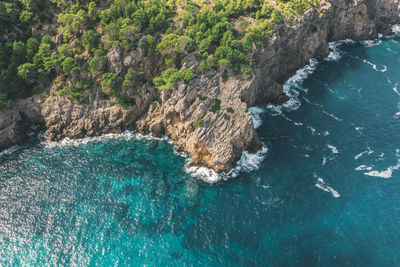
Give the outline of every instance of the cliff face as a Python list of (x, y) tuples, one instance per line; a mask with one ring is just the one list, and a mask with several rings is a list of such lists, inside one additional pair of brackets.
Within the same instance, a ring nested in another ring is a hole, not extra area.
[[(282, 83), (298, 69), (306, 64), (310, 58), (325, 56), (329, 53), (328, 42), (349, 38), (358, 40), (375, 38), (378, 33), (388, 34), (392, 25), (400, 22), (400, 0), (355, 0), (350, 3), (346, 0), (328, 1), (322, 0), (319, 7), (310, 10), (292, 26), (287, 24), (278, 26), (274, 35), (269, 41), (269, 45), (263, 50), (256, 49), (251, 56), (252, 77), (238, 76), (228, 69), (210, 70), (192, 79), (189, 84), (179, 83), (168, 90), (160, 93), (151, 88), (144, 86), (135, 98), (137, 105), (127, 110), (112, 103), (104, 104), (98, 101), (91, 104), (77, 104), (61, 97), (48, 97), (43, 104), (37, 104), (34, 114), (41, 113), (34, 120), (25, 115), (27, 108), (20, 104), (13, 108), (0, 112), (0, 149), (20, 141), (27, 132), (31, 131), (30, 120), (39, 125), (41, 116), (49, 138), (56, 140), (64, 137), (77, 138), (111, 132), (121, 132), (128, 129), (157, 135), (168, 134), (179, 148), (190, 153), (194, 164), (210, 167), (218, 171), (228, 171), (233, 168), (244, 150), (255, 151), (261, 147), (247, 107), (259, 104), (275, 103), (280, 104), (288, 99), (282, 89)], [(195, 67), (198, 63), (193, 55), (189, 55), (183, 68)], [(114, 62), (128, 62), (129, 58), (118, 52), (120, 58), (113, 56)], [(154, 101), (159, 93), (161, 101)]]

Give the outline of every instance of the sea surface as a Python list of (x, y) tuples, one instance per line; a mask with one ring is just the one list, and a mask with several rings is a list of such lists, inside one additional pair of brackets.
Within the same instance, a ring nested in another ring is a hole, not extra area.
[(360, 42), (347, 41), (331, 44), (332, 52), (328, 58), (312, 60), (285, 84), (285, 90), (291, 97), (290, 102), (278, 107), (271, 106), (251, 108), (257, 130), (265, 148), (256, 155), (244, 154), (237, 169), (229, 175), (234, 177), (217, 181), (215, 174), (205, 178), (205, 169), (190, 174), (186, 165), (188, 159), (175, 151), (168, 139), (158, 140), (128, 132), (120, 135), (111, 135), (74, 141), (50, 142), (42, 135), (32, 135), (26, 143), (2, 153), (0, 160), (0, 266), (43, 266), (47, 265), (102, 266), (400, 266), (400, 38), (382, 37), (374, 41)]

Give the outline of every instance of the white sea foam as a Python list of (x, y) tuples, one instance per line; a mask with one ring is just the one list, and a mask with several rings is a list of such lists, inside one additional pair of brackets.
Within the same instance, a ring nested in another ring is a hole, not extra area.
[(400, 96), (400, 92), (399, 92), (397, 87), (398, 85), (398, 84), (397, 82), (393, 88), (394, 92), (398, 95)]
[(379, 45), (382, 43), (382, 40), (379, 39), (383, 37), (383, 34), (382, 36), (378, 36), (378, 39), (370, 40), (361, 41), (360, 43), (366, 47), (371, 47)]
[(259, 128), (263, 122), (261, 118), (261, 115), (266, 112), (264, 108), (256, 107), (251, 107), (248, 109), (251, 114), (252, 120), (253, 120), (253, 124), (255, 129)]
[(392, 177), (393, 171), (398, 169), (400, 168), (400, 164), (397, 165), (393, 166), (392, 166), (387, 169), (383, 171), (372, 171), (365, 173), (364, 174), (364, 175), (376, 177), (382, 178), (386, 178), (387, 179)]
[(318, 63), (317, 59), (310, 59), (308, 64), (299, 70), (283, 84), (283, 91), (288, 97), (289, 95), (289, 100), (281, 105), (275, 105), (269, 104), (266, 108), (270, 111), (273, 116), (281, 115), (283, 111), (284, 112), (289, 112), (297, 110), (301, 106), (301, 102), (299, 98), (299, 90), (306, 92), (308, 90), (301, 86), (302, 81), (304, 81), (308, 76), (314, 72)]
[(0, 151), (0, 157), (2, 157), (2, 156), (10, 154), (16, 151), (20, 148), (18, 145), (16, 145), (2, 151)]
[(249, 172), (253, 171), (258, 170), (261, 164), (269, 150), (265, 144), (263, 144), (262, 149), (252, 154), (246, 151), (243, 152), (241, 157), (239, 161), (237, 162), (237, 166), (227, 173), (218, 173), (211, 169), (203, 167), (190, 166), (190, 158), (188, 158), (185, 167), (185, 171), (190, 174), (197, 178), (201, 179), (206, 182), (210, 183), (214, 183), (221, 180), (226, 180), (230, 178), (234, 178), (238, 176), (242, 172)]
[[(388, 179), (392, 177), (393, 173), (393, 171), (400, 169), (400, 150), (398, 149), (396, 149), (396, 154), (395, 154), (398, 159), (398, 160), (397, 164), (389, 167), (385, 170), (382, 171), (372, 170), (372, 168), (367, 169), (365, 170), (369, 170), (369, 172), (364, 173), (364, 175), (369, 176)], [(382, 157), (384, 154), (382, 155), (381, 153)], [(363, 169), (358, 169), (361, 170)]]
[(269, 150), (267, 146), (263, 143), (261, 150), (257, 151), (257, 152), (252, 154), (245, 151), (242, 154), (241, 159), (237, 162), (237, 166), (228, 173), (227, 176), (236, 177), (241, 171), (248, 172), (258, 170), (262, 162), (265, 158)]
[(392, 29), (393, 34), (397, 36), (398, 35), (400, 35), (400, 25), (394, 25), (393, 24)]
[(327, 144), (327, 147), (331, 150), (333, 154), (338, 154), (339, 153), (338, 149), (334, 146), (330, 144)]
[(356, 166), (355, 170), (360, 171), (372, 170), (372, 167), (370, 167), (365, 165), (361, 165), (357, 167)]
[(327, 192), (331, 193), (333, 197), (338, 198), (340, 197), (340, 194), (338, 192), (328, 185), (326, 183), (322, 178), (318, 176), (314, 173), (314, 177), (317, 178), (317, 182), (315, 184), (316, 187), (326, 192)]
[(201, 167), (189, 166), (188, 163), (185, 167), (185, 171), (193, 176), (202, 180), (208, 183), (214, 183), (221, 180), (222, 178), (222, 176), (213, 170), (205, 167)]
[(386, 72), (387, 70), (387, 66), (384, 65), (382, 69), (379, 69), (376, 64), (373, 63), (365, 59), (363, 59), (363, 62), (371, 66), (372, 66), (373, 69), (378, 72)]
[(65, 138), (60, 141), (53, 141), (46, 139), (44, 142), (45, 147), (52, 148), (50, 147), (73, 146), (78, 146), (87, 144), (92, 142), (96, 142), (96, 141), (100, 142), (113, 139), (136, 140), (151, 140), (164, 141), (172, 144), (172, 140), (167, 136), (159, 137), (155, 137), (150, 134), (149, 135), (145, 135), (131, 131), (125, 131), (125, 132), (118, 134), (111, 133), (98, 136), (91, 137), (87, 137), (76, 139)]
[(353, 158), (356, 160), (357, 160), (361, 157), (366, 154), (369, 155), (370, 155), (375, 152), (368, 146), (366, 147), (369, 149), (358, 154)]
[(350, 39), (345, 39), (347, 40), (344, 40), (336, 42), (330, 42), (329, 45), (330, 53), (325, 59), (325, 60), (330, 61), (336, 61), (340, 59), (343, 55), (343, 52), (338, 48), (343, 44), (350, 43), (354, 43), (356, 42)]

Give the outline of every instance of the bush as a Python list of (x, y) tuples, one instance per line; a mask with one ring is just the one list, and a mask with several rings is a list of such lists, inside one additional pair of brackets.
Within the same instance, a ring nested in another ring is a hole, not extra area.
[(107, 95), (110, 95), (115, 93), (117, 86), (117, 79), (118, 75), (115, 73), (106, 73), (101, 76), (101, 88), (103, 93)]
[(214, 113), (215, 113), (220, 110), (221, 106), (221, 100), (217, 99), (215, 99), (215, 102), (213, 106), (211, 107), (210, 111)]
[(99, 56), (95, 56), (89, 61), (90, 71), (92, 74), (96, 75), (100, 75), (104, 73), (106, 66), (106, 58), (103, 56), (97, 57)]
[(183, 73), (183, 79), (185, 83), (187, 83), (193, 78), (194, 74), (194, 70), (192, 69), (186, 69)]

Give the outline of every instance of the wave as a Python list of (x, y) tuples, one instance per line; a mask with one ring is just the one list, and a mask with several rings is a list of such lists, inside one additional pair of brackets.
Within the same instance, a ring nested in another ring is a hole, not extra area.
[(16, 146), (13, 146), (9, 148), (2, 151), (0, 151), (0, 157), (10, 154), (16, 151), (20, 148), (18, 145), (14, 145)]
[(340, 197), (340, 194), (338, 192), (328, 185), (326, 183), (322, 178), (318, 176), (314, 173), (314, 177), (317, 178), (317, 182), (315, 184), (316, 187), (326, 192), (327, 192), (331, 193), (333, 197), (338, 198)]
[[(372, 170), (372, 167), (367, 167), (364, 165), (360, 165), (360, 166), (356, 168), (356, 170), (363, 171), (367, 170), (370, 172), (365, 172), (364, 175), (369, 176), (388, 179), (392, 177), (393, 173), (393, 171), (400, 169), (400, 149), (396, 149), (396, 153), (395, 154), (398, 159), (398, 160), (397, 164), (389, 167), (385, 170), (381, 171)], [(384, 156), (384, 153), (383, 153), (379, 156), (382, 157)]]
[(368, 146), (366, 147), (369, 149), (358, 154), (353, 158), (356, 160), (357, 160), (361, 157), (366, 154), (369, 155), (370, 155), (375, 152)]
[(336, 61), (343, 57), (344, 52), (340, 50), (339, 47), (344, 44), (354, 44), (355, 42), (355, 41), (350, 39), (346, 39), (341, 41), (335, 42), (331, 42), (327, 45), (329, 45), (330, 53), (324, 60), (329, 61)]
[(260, 127), (263, 122), (261, 118), (261, 116), (264, 112), (265, 114), (265, 109), (258, 107), (251, 107), (248, 109), (251, 115), (253, 122), (254, 128), (256, 129)]
[(372, 171), (365, 173), (364, 174), (364, 175), (376, 177), (388, 179), (389, 178), (391, 178), (394, 170), (398, 170), (400, 167), (400, 163), (394, 166), (391, 166), (385, 170), (383, 171)]
[(370, 167), (365, 165), (361, 165), (357, 167), (354, 169), (358, 171), (372, 170), (372, 167)]
[(327, 147), (331, 150), (333, 154), (338, 154), (339, 153), (338, 149), (334, 146), (330, 144), (327, 144)]
[(174, 143), (168, 136), (156, 137), (151, 134), (145, 135), (132, 131), (127, 130), (122, 133), (117, 134), (113, 133), (105, 134), (98, 136), (91, 137), (87, 137), (76, 139), (65, 138), (59, 141), (52, 141), (48, 139), (44, 136), (38, 136), (44, 138), (44, 142), (45, 147), (50, 148), (56, 147), (75, 146), (79, 146), (87, 144), (93, 142), (100, 142), (114, 139), (135, 140), (151, 140), (164, 141), (170, 144)]
[(261, 149), (255, 153), (252, 154), (246, 151), (243, 152), (241, 157), (239, 161), (237, 162), (237, 166), (227, 173), (226, 172), (218, 173), (211, 169), (206, 167), (202, 167), (190, 166), (191, 160), (188, 156), (185, 166), (185, 171), (193, 176), (202, 180), (208, 183), (214, 183), (219, 181), (237, 177), (241, 172), (249, 172), (254, 171), (259, 169), (269, 150), (267, 146), (263, 144)]
[(398, 23), (397, 25), (393, 25), (391, 31), (392, 29), (392, 33), (396, 36), (399, 36), (400, 34), (400, 26)]

